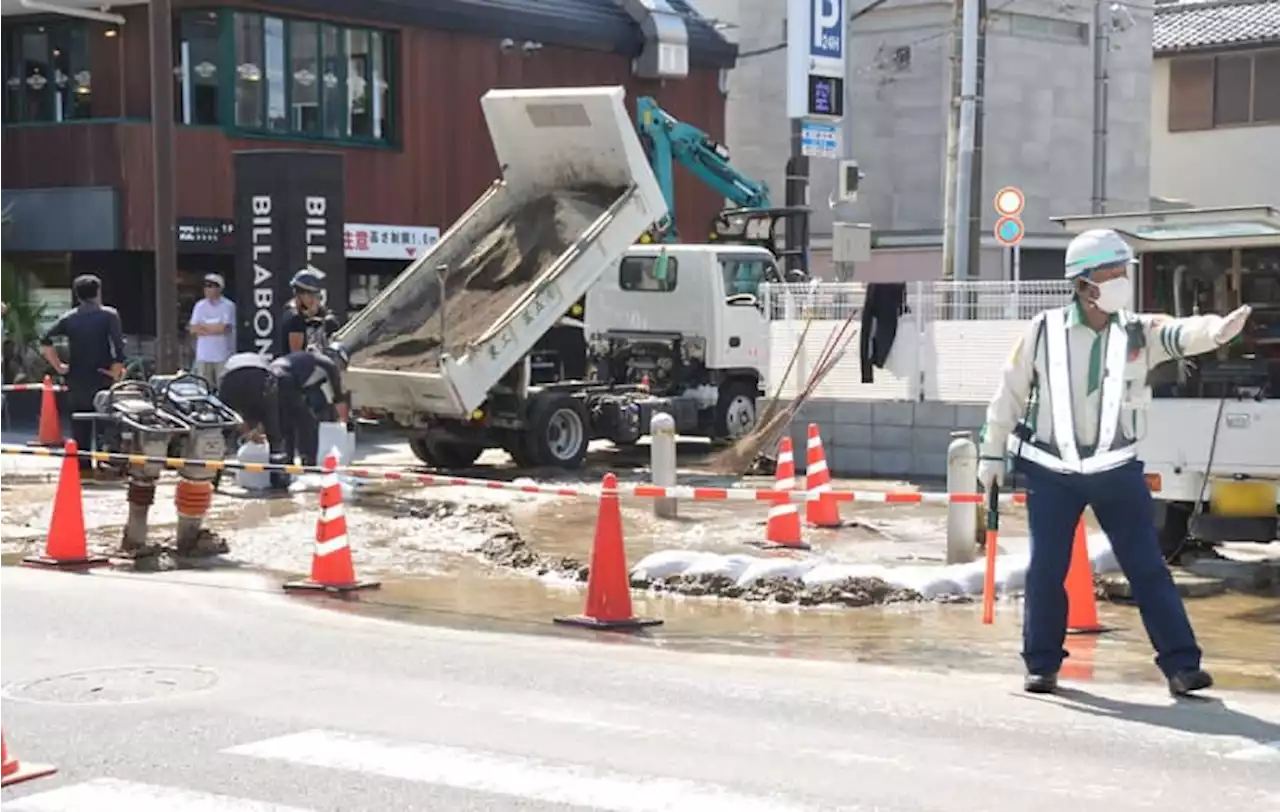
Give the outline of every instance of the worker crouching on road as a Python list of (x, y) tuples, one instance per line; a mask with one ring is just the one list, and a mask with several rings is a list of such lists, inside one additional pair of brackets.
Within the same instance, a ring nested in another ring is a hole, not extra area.
[(1130, 312), (1133, 284), (1128, 269), (1137, 262), (1131, 249), (1115, 231), (1090, 230), (1074, 238), (1066, 252), (1066, 276), (1076, 287), (1071, 304), (1038, 313), (1012, 352), (987, 413), (980, 446), (979, 479), (986, 490), (1004, 483), (1007, 453), (1026, 478), (1031, 557), (1026, 579), (1022, 653), (1028, 671), (1024, 688), (1033, 693), (1053, 693), (1063, 659), (1068, 607), (1064, 583), (1070, 562), (1074, 530), (1086, 505), (1091, 506), (1129, 583), (1172, 694), (1183, 695), (1212, 686), (1185, 609), (1160, 552), (1150, 494), (1134, 444), (1140, 438), (1150, 395), (1147, 379), (1150, 369), (1163, 362), (1210, 352), (1240, 334), (1251, 310), (1245, 305), (1224, 318), (1214, 315), (1179, 318)]
[[(228, 359), (219, 389), (219, 398), (243, 418), (242, 432), (255, 439), (265, 436), (270, 448), (272, 464), (291, 464), (300, 456), (302, 465), (316, 465), (319, 423), (334, 412), (341, 423), (348, 420), (347, 399), (341, 376), (341, 367), (346, 365), (346, 351), (336, 346), (324, 352), (316, 351), (291, 352), (272, 361), (253, 352), (239, 353)], [(272, 487), (286, 487), (289, 479), (278, 471), (272, 474)]]

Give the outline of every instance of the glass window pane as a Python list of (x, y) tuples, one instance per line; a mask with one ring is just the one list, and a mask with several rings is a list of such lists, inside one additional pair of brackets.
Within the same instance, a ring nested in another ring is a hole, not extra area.
[(287, 132), (289, 126), (286, 90), (285, 41), (285, 23), (281, 18), (268, 17), (264, 19), (265, 59), (267, 83), (267, 129), (276, 132)]
[(371, 58), (368, 32), (361, 30), (348, 30), (346, 38), (348, 60), (347, 65), (348, 110), (347, 135), (354, 137), (372, 137), (373, 133), (372, 123), (371, 96), (373, 89), (371, 85)]
[(24, 29), (21, 37), (22, 65), (21, 77), (23, 84), (24, 102), (23, 119), (29, 121), (55, 121), (55, 111), (53, 93), (53, 70), (50, 61), (50, 48), (49, 37), (45, 26), (34, 26)]
[(53, 30), (55, 80), (60, 120), (91, 118), (92, 80), (88, 54), (87, 29), (77, 22), (60, 26)]
[(5, 92), (4, 120), (16, 122), (22, 120), (22, 69), (20, 49), (20, 36), (17, 28), (6, 28), (3, 33)]
[(183, 77), (180, 105), (180, 120), (190, 124), (213, 125), (220, 122), (219, 85), (219, 19), (216, 11), (183, 12), (180, 18), (179, 67)]
[(371, 32), (371, 42), (373, 77), (375, 92), (372, 97), (373, 137), (380, 140), (389, 139), (391, 134), (390, 119), (390, 81), (388, 36), (378, 32)]
[(322, 74), (322, 98), (323, 136), (330, 138), (341, 138), (346, 132), (345, 64), (342, 39), (340, 29), (331, 25), (324, 25), (322, 29), (321, 54)]
[(290, 101), (292, 110), (292, 131), (310, 135), (320, 135), (319, 26), (314, 22), (290, 22), (289, 34), (290, 66), (292, 93)]
[(263, 65), (263, 26), (261, 16), (255, 14), (235, 13), (233, 22), (236, 70), (235, 93), (235, 126), (247, 128), (262, 128), (264, 124), (265, 104), (265, 79)]

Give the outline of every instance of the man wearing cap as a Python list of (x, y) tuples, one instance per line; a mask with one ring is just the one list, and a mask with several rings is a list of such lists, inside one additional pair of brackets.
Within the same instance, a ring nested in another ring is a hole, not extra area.
[(220, 274), (211, 273), (205, 276), (203, 286), (204, 298), (198, 301), (193, 308), (189, 324), (190, 333), (195, 337), (195, 360), (193, 371), (208, 382), (215, 390), (221, 379), (225, 362), (235, 351), (235, 331), (236, 309), (232, 301), (223, 296), (224, 280)]
[(982, 431), (978, 477), (985, 490), (1003, 484), (1008, 455), (1026, 479), (1031, 552), (1026, 578), (1022, 652), (1027, 671), (1024, 689), (1033, 693), (1053, 693), (1063, 659), (1068, 605), (1064, 583), (1070, 560), (1075, 528), (1086, 505), (1093, 510), (1128, 581), (1156, 655), (1156, 662), (1175, 696), (1209, 688), (1213, 678), (1201, 668), (1201, 653), (1184, 607), (1159, 549), (1150, 492), (1135, 447), (1146, 421), (1142, 413), (1151, 397), (1147, 375), (1158, 364), (1210, 352), (1239, 335), (1251, 311), (1246, 305), (1225, 316), (1210, 315), (1181, 318), (1131, 312), (1133, 282), (1128, 269), (1137, 262), (1131, 248), (1114, 230), (1098, 229), (1079, 234), (1066, 249), (1066, 277), (1075, 286), (1071, 303), (1036, 314), (1006, 363)]

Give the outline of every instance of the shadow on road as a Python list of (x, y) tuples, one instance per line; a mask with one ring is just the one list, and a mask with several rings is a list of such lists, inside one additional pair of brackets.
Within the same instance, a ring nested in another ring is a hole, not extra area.
[(1057, 696), (1069, 701), (1059, 703), (1062, 707), (1100, 717), (1113, 718), (1197, 734), (1216, 736), (1237, 736), (1249, 739), (1258, 744), (1269, 744), (1280, 741), (1280, 726), (1229, 707), (1220, 699), (1208, 697), (1182, 698), (1169, 705), (1152, 705), (1108, 698), (1078, 689), (1061, 688)]

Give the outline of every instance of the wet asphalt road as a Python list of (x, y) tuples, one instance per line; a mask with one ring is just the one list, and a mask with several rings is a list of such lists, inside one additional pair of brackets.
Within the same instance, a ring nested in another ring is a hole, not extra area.
[[(1280, 807), (1280, 701), (1274, 695), (1220, 694), (1222, 701), (1174, 703), (1156, 688), (1097, 685), (1068, 699), (1037, 700), (1019, 694), (1017, 675), (923, 673), (866, 665), (681, 653), (590, 635), (517, 636), (397, 624), (281, 597), (272, 583), (256, 575), (188, 572), (148, 576), (103, 572), (82, 576), (5, 567), (2, 574), (4, 730), (10, 751), (26, 761), (55, 763), (58, 775), (3, 790), (8, 810), (365, 810), (679, 810), (850, 809), (882, 812), (1179, 809), (1265, 810)], [(146, 664), (153, 672), (111, 670)]]

